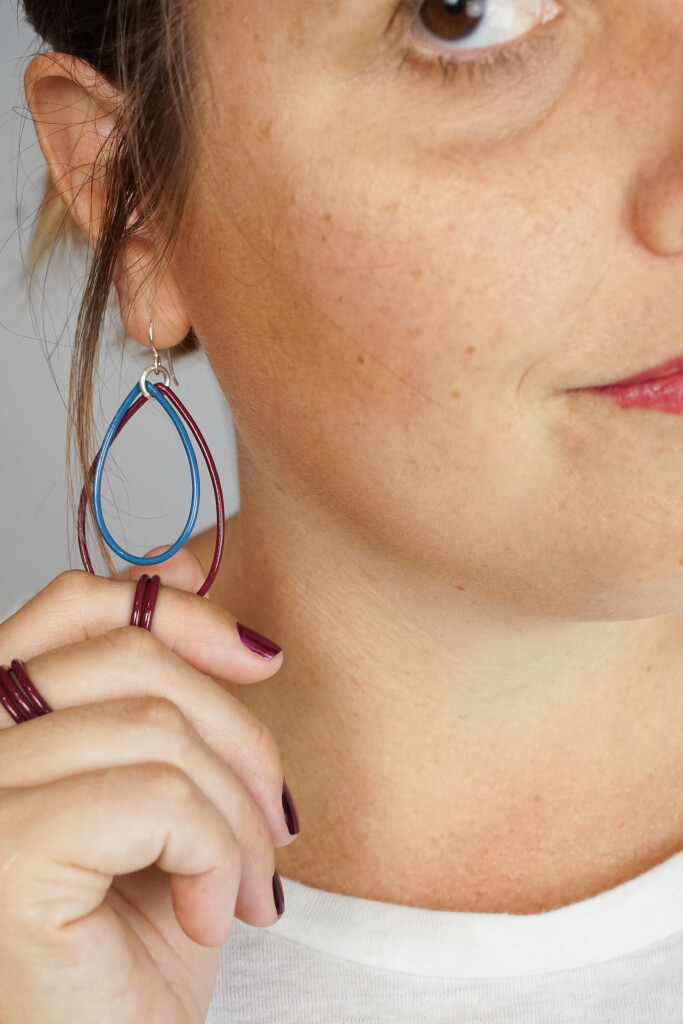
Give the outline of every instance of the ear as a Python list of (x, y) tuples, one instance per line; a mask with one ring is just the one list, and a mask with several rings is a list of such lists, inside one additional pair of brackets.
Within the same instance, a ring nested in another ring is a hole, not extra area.
[[(114, 138), (114, 131), (123, 102), (123, 95), (87, 62), (66, 54), (51, 53), (37, 55), (30, 61), (24, 76), (25, 93), (40, 146), (49, 168), (51, 178), (74, 220), (94, 249), (99, 238), (106, 201), (106, 169)], [(156, 252), (153, 240), (143, 230), (128, 240), (120, 253), (113, 282), (117, 289), (121, 314), (127, 334), (147, 346), (149, 320), (153, 318), (155, 343), (158, 350), (179, 343), (190, 330), (191, 322), (170, 268), (162, 276), (153, 270)]]

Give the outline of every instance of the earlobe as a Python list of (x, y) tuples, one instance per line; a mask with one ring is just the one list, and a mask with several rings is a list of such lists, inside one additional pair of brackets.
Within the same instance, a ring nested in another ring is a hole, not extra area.
[(186, 337), (192, 325), (185, 303), (170, 266), (161, 273), (156, 271), (154, 246), (146, 234), (142, 233), (128, 240), (119, 258), (114, 283), (118, 292), (121, 317), (128, 335), (147, 346), (149, 321), (153, 319), (155, 345), (159, 350), (178, 344)]

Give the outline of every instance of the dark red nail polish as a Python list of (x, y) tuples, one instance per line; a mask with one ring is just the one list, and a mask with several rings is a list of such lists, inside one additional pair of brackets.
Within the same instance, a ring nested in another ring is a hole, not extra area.
[(283, 809), (287, 825), (290, 835), (294, 835), (298, 834), (300, 830), (297, 812), (288, 787), (286, 781), (283, 781), (282, 798)]
[(249, 649), (260, 656), (270, 660), (278, 654), (282, 648), (278, 645), (266, 637), (237, 621), (236, 626), (242, 643)]
[(274, 872), (272, 884), (274, 900), (278, 918), (280, 918), (284, 912), (285, 906), (284, 895), (281, 882), (277, 870)]

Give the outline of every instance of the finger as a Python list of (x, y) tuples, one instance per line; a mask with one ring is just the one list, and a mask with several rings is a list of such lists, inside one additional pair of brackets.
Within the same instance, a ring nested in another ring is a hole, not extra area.
[(257, 803), (229, 767), (203, 739), (174, 703), (162, 698), (145, 698), (114, 700), (72, 707), (28, 722), (23, 730), (9, 730), (0, 749), (0, 776), (4, 788), (39, 786), (54, 780), (110, 767), (150, 763), (169, 763), (184, 772), (223, 815), (240, 846), (242, 870), (235, 913), (249, 924), (272, 917), (272, 878), (275, 868), (273, 844), (268, 825)]
[[(220, 945), (229, 935), (241, 869), (239, 846), (221, 814), (185, 774), (169, 764), (146, 764), (105, 769), (65, 778), (26, 790), (1, 791), (0, 800), (3, 862), (10, 877), (4, 877), (1, 917), (4, 927), (21, 927), (21, 923), (39, 920), (51, 936), (67, 927), (72, 942), (82, 928), (91, 950), (96, 951), (99, 939), (105, 949), (112, 946), (112, 928), (121, 925), (102, 904), (112, 879), (156, 864), (170, 875), (176, 919), (188, 936), (202, 945)], [(269, 922), (276, 920), (275, 908)]]
[[(208, 676), (196, 670), (172, 652), (150, 633), (137, 627), (123, 627), (92, 639), (46, 652), (25, 663), (29, 676), (54, 711), (89, 704), (131, 698), (141, 698), (176, 706), (176, 719), (182, 715), (234, 773), (255, 800), (269, 827), (273, 844), (281, 847), (293, 841), (286, 823), (282, 800), (284, 769), (277, 744), (271, 731), (240, 701)], [(50, 730), (52, 715), (47, 715), (11, 730), (0, 746), (0, 781), (4, 761), (42, 758), (42, 749), (28, 732), (35, 721)], [(69, 744), (62, 747), (62, 760), (66, 771), (70, 771)], [(0, 725), (12, 725), (9, 714), (2, 708)]]
[[(133, 581), (103, 578), (81, 570), (69, 570), (54, 579), (28, 603), (0, 626), (0, 664), (9, 664), (14, 657), (25, 660), (52, 649), (98, 636), (129, 623), (136, 585)], [(169, 586), (162, 586), (159, 591), (152, 623), (152, 632), (170, 649), (201, 672), (237, 683), (253, 683), (270, 677), (282, 666), (283, 654), (267, 648), (262, 656), (244, 643), (237, 628), (237, 619), (215, 602), (208, 602), (197, 595)]]
[[(184, 546), (169, 559), (158, 563), (146, 566), (134, 565), (128, 570), (128, 578), (136, 581), (146, 572), (149, 576), (155, 574), (160, 576), (162, 584), (178, 589), (196, 593), (202, 585), (206, 575), (198, 558)], [(168, 550), (171, 544), (154, 548), (147, 552), (144, 557), (149, 558), (162, 554)]]

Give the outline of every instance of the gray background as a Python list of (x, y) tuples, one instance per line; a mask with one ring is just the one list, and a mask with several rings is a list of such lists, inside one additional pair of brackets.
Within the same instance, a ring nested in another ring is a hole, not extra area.
[[(0, 0), (0, 516), (0, 622), (65, 568), (81, 568), (73, 515), (69, 515), (66, 473), (66, 413), (71, 347), (86, 265), (84, 246), (65, 249), (39, 271), (30, 295), (20, 255), (28, 249), (32, 222), (40, 200), (46, 170), (24, 100), (22, 80), (28, 56), (40, 43), (16, 13), (16, 0)], [(119, 436), (107, 461), (102, 507), (109, 530), (122, 546), (138, 556), (157, 544), (171, 544), (185, 525), (190, 501), (189, 468), (178, 435), (163, 412), (149, 402)], [(192, 353), (177, 363), (178, 394), (200, 426), (212, 451), (223, 486), (227, 517), (240, 506), (230, 410), (202, 353)], [(115, 330), (117, 321), (114, 305), (96, 381), (95, 410), (99, 441), (124, 397), (149, 361), (147, 351)], [(202, 498), (195, 533), (216, 521), (211, 483), (199, 453)], [(89, 547), (96, 572), (105, 574), (93, 534), (89, 534)], [(117, 569), (127, 564), (114, 557)]]

